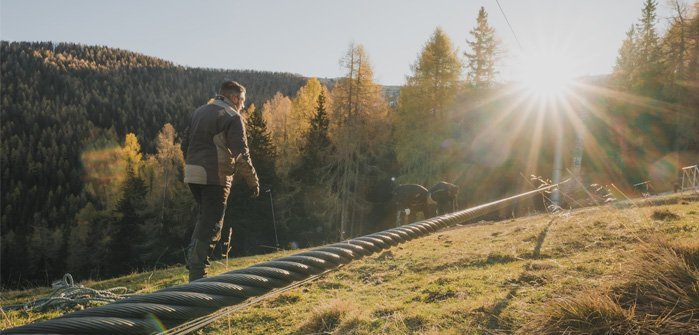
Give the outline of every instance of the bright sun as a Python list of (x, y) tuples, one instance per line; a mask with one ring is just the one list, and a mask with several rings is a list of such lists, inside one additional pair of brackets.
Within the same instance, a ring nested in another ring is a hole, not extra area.
[(573, 82), (575, 74), (571, 63), (572, 59), (565, 55), (555, 52), (547, 51), (522, 54), (519, 59), (517, 73), (517, 80), (528, 93), (535, 98), (544, 99), (561, 98), (565, 96)]

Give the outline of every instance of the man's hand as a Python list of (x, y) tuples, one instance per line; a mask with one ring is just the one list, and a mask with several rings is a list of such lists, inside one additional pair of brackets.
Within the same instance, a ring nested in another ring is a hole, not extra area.
[(258, 185), (252, 189), (251, 198), (257, 198), (259, 196), (260, 190), (259, 185)]

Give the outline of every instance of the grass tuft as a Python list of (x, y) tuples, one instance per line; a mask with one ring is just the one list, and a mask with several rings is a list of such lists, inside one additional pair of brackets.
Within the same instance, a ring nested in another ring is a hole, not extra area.
[(554, 262), (548, 261), (531, 261), (524, 265), (524, 269), (528, 271), (537, 271), (555, 269), (560, 268), (560, 265)]
[(634, 263), (634, 267), (639, 270), (629, 272), (626, 285), (617, 290), (623, 305), (638, 305), (638, 311), (645, 314), (668, 317), (676, 321), (685, 322), (699, 322), (699, 259), (699, 242), (680, 244), (673, 244), (665, 240), (658, 240), (646, 245)]
[(651, 216), (652, 219), (662, 221), (672, 221), (677, 220), (681, 217), (680, 216), (672, 212), (671, 213), (668, 209), (665, 209), (661, 210), (655, 210)]
[(539, 334), (620, 334), (635, 333), (636, 327), (633, 322), (634, 314), (634, 309), (625, 309), (607, 295), (595, 292), (582, 294), (573, 297), (557, 300), (529, 325), (520, 330), (524, 333)]
[(426, 303), (434, 303), (457, 297), (457, 290), (454, 290), (453, 288), (446, 285), (440, 285), (435, 283), (422, 290), (420, 295), (414, 298), (413, 301), (418, 301)]
[(491, 252), (487, 257), (485, 261), (486, 264), (493, 264), (508, 263), (516, 261), (517, 259), (514, 255), (501, 253), (497, 252)]
[(632, 334), (639, 333), (686, 334), (699, 332), (699, 241), (682, 244), (673, 244), (665, 240), (656, 238), (643, 245), (638, 255), (630, 261), (622, 284), (609, 290), (592, 290), (554, 301), (529, 323), (523, 329), (524, 333), (556, 334)]
[(295, 304), (301, 301), (301, 296), (297, 294), (293, 293), (289, 294), (290, 293), (284, 293), (265, 303), (266, 306), (271, 308)]
[(299, 334), (327, 334), (332, 333), (339, 327), (343, 320), (353, 309), (351, 305), (345, 301), (336, 300), (317, 308), (307, 321), (301, 327), (296, 333)]

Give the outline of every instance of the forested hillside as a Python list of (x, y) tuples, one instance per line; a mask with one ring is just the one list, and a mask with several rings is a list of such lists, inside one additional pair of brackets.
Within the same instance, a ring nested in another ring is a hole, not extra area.
[[(395, 225), (396, 212), (390, 202), (396, 184), (420, 184), (428, 188), (441, 180), (459, 185), (458, 207), (472, 206), (533, 188), (530, 175), (540, 182), (556, 174), (573, 174), (585, 184), (609, 184), (631, 195), (672, 190), (681, 167), (699, 163), (699, 16), (679, 6), (666, 31), (657, 29), (656, 2), (646, 0), (637, 23), (630, 27), (611, 75), (579, 79), (554, 93), (538, 94), (530, 87), (499, 81), (501, 45), (483, 7), (476, 15), (467, 39), (468, 50), (462, 54), (443, 30), (437, 27), (415, 59), (404, 86), (386, 88), (376, 83), (368, 51), (360, 44), (352, 44), (340, 59), (343, 77), (330, 79), (309, 79), (290, 74), (186, 68), (158, 59), (111, 48), (68, 44), (1, 42), (0, 56), (2, 115), (1, 134), (2, 286), (51, 281), (67, 271), (79, 277), (99, 278), (182, 262), (193, 221), (193, 200), (182, 180), (183, 154), (179, 137), (191, 111), (207, 100), (225, 78), (237, 80), (248, 88), (246, 120), (252, 159), (263, 187), (259, 199), (250, 199), (244, 186), (233, 188), (225, 220), (224, 239), (232, 234), (231, 255), (237, 256), (335, 241)], [(541, 201), (527, 201), (492, 215), (504, 217), (543, 210)], [(564, 190), (563, 206), (577, 206), (574, 189)]]
[[(260, 105), (277, 92), (290, 95), (305, 83), (306, 79), (297, 75), (282, 73), (185, 68), (159, 59), (109, 47), (45, 43), (9, 43), (3, 41), (0, 47), (1, 60), (2, 114), (1, 136), (2, 190), (2, 276), (5, 283), (47, 276), (50, 269), (62, 269), (71, 252), (77, 252), (70, 237), (81, 220), (73, 220), (78, 212), (109, 210), (114, 208), (122, 190), (101, 189), (113, 185), (110, 181), (126, 178), (118, 168), (119, 154), (113, 149), (121, 146), (127, 133), (134, 134), (144, 153), (156, 153), (159, 143), (156, 137), (165, 124), (170, 124), (180, 131), (190, 112), (209, 98), (224, 79), (236, 79), (249, 89), (248, 102)], [(84, 235), (82, 239), (93, 239), (98, 237)]]

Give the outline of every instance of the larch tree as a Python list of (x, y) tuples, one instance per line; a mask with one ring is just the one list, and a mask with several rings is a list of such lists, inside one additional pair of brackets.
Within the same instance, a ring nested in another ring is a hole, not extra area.
[(390, 125), (388, 104), (383, 97), (379, 86), (374, 83), (373, 72), (363, 46), (352, 44), (341, 63), (347, 74), (338, 81), (332, 92), (333, 108), (331, 115), (330, 136), (334, 146), (334, 164), (329, 180), (338, 198), (338, 207), (334, 212), (336, 216), (333, 221), (340, 220), (339, 238), (343, 239), (361, 230), (359, 224), (366, 208), (361, 189), (367, 186), (362, 183), (360, 170), (368, 165), (386, 146)]
[(674, 0), (670, 3), (674, 12), (669, 28), (664, 37), (661, 44), (665, 74), (665, 81), (669, 83), (669, 86), (675, 86), (678, 81), (683, 81), (688, 79), (687, 75), (691, 57), (691, 45), (692, 45), (690, 20), (688, 8), (681, 0)]
[(126, 163), (127, 169), (132, 169), (133, 174), (139, 177), (143, 164), (142, 159), (141, 148), (137, 138), (134, 133), (127, 133), (125, 138), (124, 145), (122, 148), (123, 159), (124, 159)]
[(262, 116), (271, 134), (272, 140), (277, 152), (276, 168), (281, 177), (286, 176), (289, 172), (290, 167), (294, 165), (298, 156), (298, 148), (293, 139), (298, 135), (293, 132), (291, 116), (292, 110), (292, 100), (277, 91), (272, 99), (264, 103), (262, 109)]
[(184, 159), (180, 144), (175, 141), (176, 135), (174, 128), (171, 124), (166, 123), (158, 134), (155, 140), (156, 151), (155, 155), (149, 155), (145, 163), (144, 174), (143, 173), (144, 180), (149, 187), (151, 196), (160, 199), (159, 202), (165, 202), (167, 197), (171, 196), (172, 186), (174, 182), (182, 179), (184, 163)]
[(635, 27), (633, 24), (626, 33), (626, 37), (622, 43), (618, 53), (615, 66), (612, 74), (612, 78), (620, 87), (630, 88), (634, 80), (636, 65), (638, 61), (636, 52), (637, 36)]
[(691, 147), (696, 147), (696, 132), (699, 122), (699, 113), (695, 112), (699, 109), (699, 86), (695, 84), (698, 77), (697, 70), (699, 43), (699, 3), (695, 3), (696, 9), (693, 14), (682, 0), (671, 0), (670, 4), (674, 13), (671, 19), (669, 28), (662, 40), (663, 80), (664, 84), (663, 95), (665, 99), (683, 107), (674, 112), (672, 118), (674, 123), (673, 130), (671, 134), (674, 138), (673, 143), (673, 151), (680, 152), (687, 150)]
[(318, 97), (323, 92), (327, 93), (327, 89), (323, 86), (317, 78), (310, 78), (306, 84), (300, 88), (292, 100), (292, 110), (290, 120), (291, 128), (296, 136), (293, 140), (294, 140), (297, 147), (303, 146), (303, 134), (307, 132), (310, 126), (309, 121), (315, 115)]
[(155, 140), (156, 153), (147, 157), (143, 170), (142, 177), (149, 190), (146, 199), (151, 215), (143, 228), (146, 236), (160, 236), (156, 239), (145, 239), (140, 247), (144, 251), (140, 253), (142, 261), (147, 264), (160, 260), (166, 262), (172, 260), (173, 256), (177, 251), (177, 246), (182, 244), (187, 230), (192, 224), (191, 208), (193, 204), (191, 194), (186, 184), (182, 183), (184, 167), (184, 159), (180, 144), (176, 141), (177, 135), (173, 126), (168, 123), (162, 127)]
[(485, 7), (481, 7), (477, 17), (477, 24), (469, 33), (473, 39), (467, 41), (470, 51), (466, 51), (464, 54), (467, 60), (467, 79), (469, 84), (477, 88), (485, 88), (492, 87), (495, 82), (497, 72), (495, 67), (499, 50), (499, 43), (495, 34), (495, 29), (487, 22), (488, 15), (484, 8)]
[(459, 78), (461, 74), (462, 65), (450, 40), (441, 28), (437, 28), (419, 55), (417, 61), (413, 66), (413, 74), (408, 78), (407, 83), (401, 90), (396, 112), (395, 135), (396, 155), (403, 175), (398, 179), (404, 182), (424, 183), (442, 180), (442, 165), (445, 159), (440, 153), (442, 142), (447, 139), (449, 122), (448, 113), (454, 102), (460, 88)]

